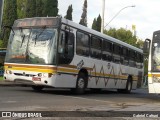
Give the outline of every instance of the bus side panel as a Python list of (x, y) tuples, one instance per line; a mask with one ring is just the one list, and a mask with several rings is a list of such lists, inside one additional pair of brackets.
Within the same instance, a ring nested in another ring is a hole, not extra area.
[(75, 88), (76, 86), (77, 75), (64, 73), (58, 73), (54, 84), (56, 86), (54, 87), (68, 88)]
[(83, 68), (85, 68), (86, 67), (92, 69), (89, 72), (88, 88), (119, 88), (124, 89), (126, 87), (127, 77), (129, 76), (125, 75), (122, 75), (127, 71), (124, 71), (125, 69), (126, 68), (122, 69), (121, 68), (125, 67), (114, 63), (109, 62), (96, 59), (83, 57), (81, 56), (76, 55), (74, 61), (75, 64), (77, 64), (81, 61), (85, 62), (84, 63)]

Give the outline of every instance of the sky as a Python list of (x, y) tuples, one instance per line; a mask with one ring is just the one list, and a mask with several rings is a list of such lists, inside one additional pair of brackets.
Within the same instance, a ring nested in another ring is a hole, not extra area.
[[(105, 0), (105, 8), (104, 23), (105, 29), (114, 28), (118, 29), (120, 28), (124, 28), (132, 31), (132, 25), (136, 25), (136, 36), (140, 39), (144, 40), (147, 38), (152, 39), (152, 35), (154, 31), (160, 30), (160, 14), (159, 10), (160, 6), (160, 0)], [(68, 6), (72, 4), (73, 11), (72, 15), (73, 19), (74, 22), (79, 23), (81, 17), (84, 0), (58, 0), (59, 15), (65, 16), (68, 8)], [(93, 21), (93, 19), (98, 17), (99, 13), (102, 17), (102, 0), (87, 0), (88, 4), (87, 11), (87, 19), (88, 27), (91, 28)], [(107, 24), (122, 8), (123, 10), (107, 25)], [(135, 5), (135, 7), (128, 7), (126, 6), (133, 6), (131, 5)], [(125, 7), (126, 7), (128, 8), (123, 9)]]

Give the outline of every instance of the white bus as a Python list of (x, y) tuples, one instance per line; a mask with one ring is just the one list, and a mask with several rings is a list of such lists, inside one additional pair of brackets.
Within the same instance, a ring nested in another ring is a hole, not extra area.
[[(148, 62), (148, 85), (149, 93), (158, 93), (159, 95), (160, 91), (160, 31), (155, 31), (153, 34), (153, 38), (152, 40), (146, 39), (144, 47), (144, 52), (147, 53), (147, 52), (149, 53)], [(149, 52), (147, 51), (149, 48)]]
[(8, 44), (7, 52), (5, 60), (5, 72), (4, 76), (5, 80), (10, 81), (19, 82), (23, 84), (30, 84), (34, 90), (40, 90), (47, 86), (58, 88), (69, 88), (77, 94), (81, 94), (85, 92), (85, 89), (89, 88), (94, 90), (98, 90), (108, 88), (112, 88), (116, 89), (120, 92), (125, 92), (129, 93), (133, 89), (137, 89), (137, 83), (141, 82), (143, 74), (143, 54), (142, 50), (125, 43), (121, 41), (106, 35), (100, 33), (96, 31), (75, 23), (66, 19), (59, 17), (47, 17), (43, 18), (29, 18), (17, 20), (14, 23), (10, 36)]

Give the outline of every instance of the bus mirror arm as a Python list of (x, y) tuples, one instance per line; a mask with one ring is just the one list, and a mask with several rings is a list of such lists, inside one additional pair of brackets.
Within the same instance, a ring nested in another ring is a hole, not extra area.
[(144, 53), (148, 53), (149, 52), (151, 40), (147, 38), (147, 40), (146, 38), (143, 46), (143, 51)]
[(151, 40), (147, 38), (146, 37), (145, 42), (148, 41), (150, 44), (151, 42)]

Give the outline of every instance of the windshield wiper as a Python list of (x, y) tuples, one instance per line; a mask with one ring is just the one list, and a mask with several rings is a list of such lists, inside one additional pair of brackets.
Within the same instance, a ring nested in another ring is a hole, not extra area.
[(21, 48), (24, 42), (25, 36), (23, 33), (23, 29), (21, 28), (19, 28), (20, 32), (20, 35), (22, 39), (21, 46)]
[(35, 44), (36, 46), (36, 42), (39, 37), (44, 31), (46, 28), (46, 26), (44, 26), (43, 28), (42, 26), (42, 30), (38, 35), (36, 34), (35, 40)]

